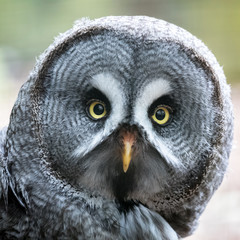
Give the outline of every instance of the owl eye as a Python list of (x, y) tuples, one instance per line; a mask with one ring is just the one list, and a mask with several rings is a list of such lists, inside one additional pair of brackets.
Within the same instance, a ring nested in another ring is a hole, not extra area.
[(101, 119), (106, 116), (107, 112), (105, 103), (102, 102), (98, 100), (94, 100), (90, 102), (88, 106), (88, 111), (89, 115), (92, 119), (97, 120)]
[(158, 124), (163, 126), (167, 124), (167, 122), (168, 124), (171, 118), (170, 114), (171, 112), (171, 108), (167, 106), (161, 105), (156, 107), (152, 116), (152, 119)]

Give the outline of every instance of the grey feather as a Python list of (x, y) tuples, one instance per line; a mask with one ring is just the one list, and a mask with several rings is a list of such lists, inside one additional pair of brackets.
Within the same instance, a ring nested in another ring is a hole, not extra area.
[[(199, 217), (204, 210), (208, 201), (221, 182), (225, 173), (233, 137), (233, 122), (230, 92), (222, 69), (213, 55), (202, 42), (183, 29), (163, 21), (147, 17), (107, 17), (91, 21), (86, 19), (76, 22), (73, 28), (57, 37), (54, 42), (39, 58), (27, 81), (22, 87), (12, 111), (10, 122), (7, 131), (3, 131), (0, 136), (0, 233), (3, 239), (101, 239), (176, 239), (189, 235), (195, 230)], [(122, 155), (124, 139), (130, 135), (134, 140), (130, 164), (126, 172), (123, 169)], [(159, 105), (169, 109), (170, 120), (165, 125), (157, 124), (153, 117)], [(91, 103), (96, 100), (105, 106), (106, 116), (95, 120), (89, 111)]]

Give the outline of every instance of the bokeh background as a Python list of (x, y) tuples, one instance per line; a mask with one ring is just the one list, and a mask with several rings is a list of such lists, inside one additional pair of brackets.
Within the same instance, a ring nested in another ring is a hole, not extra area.
[(51, 43), (56, 35), (69, 29), (75, 20), (84, 17), (95, 18), (108, 15), (147, 15), (165, 20), (180, 26), (194, 34), (204, 42), (216, 56), (223, 67), (228, 80), (232, 87), (232, 95), (235, 117), (235, 124), (234, 147), (231, 156), (228, 172), (220, 188), (213, 197), (201, 218), (199, 226), (194, 235), (187, 240), (240, 240), (240, 164), (238, 160), (240, 155), (240, 59), (240, 0), (234, 0), (145, 0), (0, 0), (0, 128), (8, 124), (10, 112), (20, 87), (27, 77), (35, 62), (36, 57)]

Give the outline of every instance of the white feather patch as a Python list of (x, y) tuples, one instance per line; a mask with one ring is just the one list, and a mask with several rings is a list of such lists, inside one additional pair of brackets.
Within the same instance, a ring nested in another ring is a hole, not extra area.
[(119, 123), (123, 120), (126, 115), (125, 106), (124, 108), (125, 98), (124, 93), (121, 86), (120, 81), (114, 78), (111, 74), (107, 73), (101, 73), (92, 77), (90, 82), (92, 86), (102, 92), (108, 99), (111, 105), (111, 111), (110, 115), (106, 121), (104, 128), (102, 130), (95, 134), (94, 138), (89, 142), (86, 143), (81, 146), (76, 148), (73, 153), (73, 157), (82, 157), (86, 154), (92, 150), (109, 136), (117, 127)]
[(83, 145), (76, 148), (73, 152), (72, 156), (75, 157), (82, 157), (86, 155), (86, 154), (92, 150), (98, 145), (106, 138), (104, 137), (103, 136), (103, 131), (98, 132), (95, 136), (94, 134), (94, 138), (89, 142), (84, 143)]
[(172, 89), (168, 81), (164, 79), (161, 78), (151, 82), (145, 86), (143, 91), (141, 95), (138, 97), (136, 105), (137, 110), (136, 115), (139, 113), (140, 115), (143, 111), (146, 112), (147, 112), (148, 107), (156, 100), (160, 97), (170, 93), (172, 90)]
[(111, 107), (111, 114), (109, 118), (106, 123), (105, 128), (106, 130), (114, 128), (124, 117), (126, 113), (124, 106), (125, 99), (124, 92), (121, 85), (119, 81), (113, 77), (110, 73), (100, 73), (92, 78), (91, 82), (92, 86), (99, 90), (104, 94), (105, 94), (109, 101), (110, 101)]
[(161, 137), (156, 134), (151, 122), (148, 116), (148, 109), (153, 102), (159, 98), (165, 95), (171, 93), (172, 89), (168, 81), (164, 79), (161, 78), (156, 80), (149, 83), (144, 89), (141, 95), (137, 99), (134, 111), (134, 118), (135, 122), (136, 122), (143, 127), (146, 132), (148, 139), (154, 146), (158, 151), (164, 158), (170, 164), (175, 167), (182, 167), (182, 163), (178, 160), (167, 146), (165, 142)]

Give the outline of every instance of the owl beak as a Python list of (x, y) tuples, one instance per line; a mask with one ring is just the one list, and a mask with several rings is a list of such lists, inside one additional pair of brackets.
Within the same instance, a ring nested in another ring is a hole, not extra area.
[(135, 141), (135, 137), (133, 133), (129, 132), (126, 132), (123, 136), (123, 146), (122, 153), (123, 167), (123, 171), (126, 173), (129, 167), (130, 161), (131, 163), (132, 153), (132, 149)]

